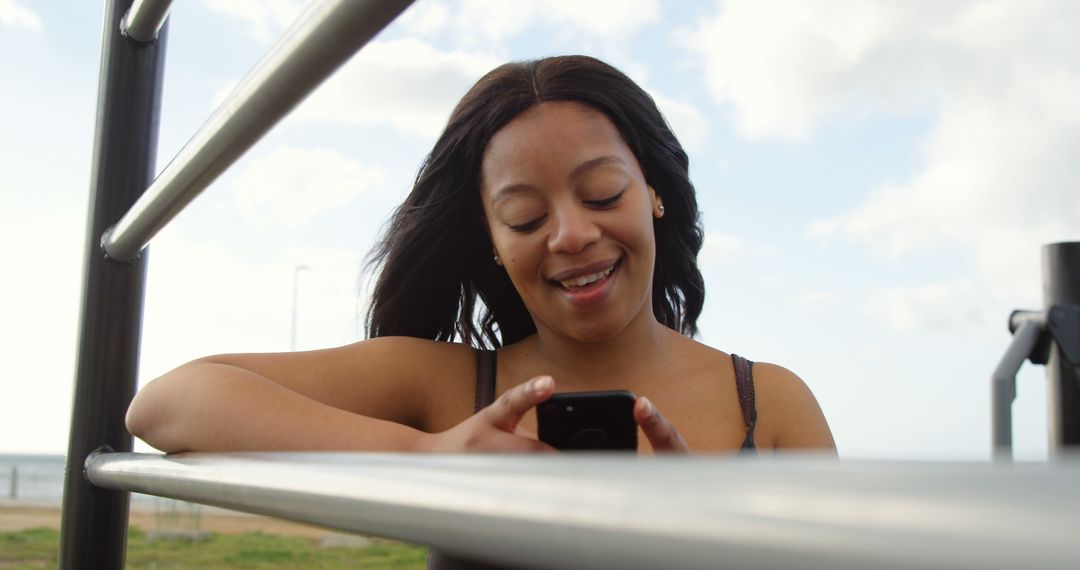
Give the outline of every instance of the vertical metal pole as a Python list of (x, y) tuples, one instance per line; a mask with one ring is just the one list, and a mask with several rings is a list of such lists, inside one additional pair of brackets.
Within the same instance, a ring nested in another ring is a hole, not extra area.
[(59, 567), (63, 569), (122, 569), (124, 565), (129, 494), (94, 487), (85, 479), (84, 462), (89, 454), (104, 445), (118, 451), (131, 451), (133, 441), (124, 424), (126, 409), (135, 391), (146, 264), (145, 253), (130, 262), (117, 262), (106, 257), (99, 242), (106, 229), (116, 223), (152, 181), (155, 167), (166, 33), (164, 26), (155, 41), (144, 44), (121, 36), (121, 22), (132, 0), (108, 0), (105, 7), (103, 38), (85, 258), (75, 392), (65, 478)]
[[(1063, 357), (1061, 348), (1056, 341), (1052, 346), (1047, 366), (1050, 443), (1050, 457), (1058, 456), (1067, 448), (1080, 449), (1080, 376), (1080, 371)], [(1047, 309), (1055, 305), (1071, 304), (1080, 305), (1080, 242), (1066, 242), (1044, 245), (1043, 250), (1043, 272), (1044, 302)], [(1047, 316), (1048, 325), (1058, 317), (1052, 310)]]

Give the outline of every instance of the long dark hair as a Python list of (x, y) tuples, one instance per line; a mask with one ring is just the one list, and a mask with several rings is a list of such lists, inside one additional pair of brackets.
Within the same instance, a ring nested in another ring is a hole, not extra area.
[(695, 261), (704, 241), (695, 194), (688, 176), (688, 157), (649, 95), (620, 71), (592, 57), (562, 56), (502, 65), (481, 78), (458, 103), (438, 141), (418, 172), (412, 192), (397, 209), (384, 236), (369, 256), (368, 268), (381, 266), (366, 317), (367, 336), (408, 336), (441, 340), (460, 340), (475, 347), (496, 347), (511, 344), (535, 332), (535, 325), (505, 271), (493, 263), (491, 241), (486, 231), (481, 200), (481, 165), (488, 143), (494, 134), (522, 112), (544, 101), (575, 101), (601, 111), (611, 120), (641, 165), (647, 183), (662, 197), (666, 215), (654, 223), (656, 246), (652, 306), (658, 322), (693, 337), (704, 300), (704, 282)]

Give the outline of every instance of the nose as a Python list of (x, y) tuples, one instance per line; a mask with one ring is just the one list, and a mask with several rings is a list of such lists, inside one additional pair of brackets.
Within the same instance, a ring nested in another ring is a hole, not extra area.
[(580, 207), (567, 207), (554, 212), (555, 222), (551, 233), (548, 238), (548, 247), (550, 252), (576, 254), (586, 249), (589, 245), (598, 241), (601, 236), (601, 231), (591, 218), (588, 211)]

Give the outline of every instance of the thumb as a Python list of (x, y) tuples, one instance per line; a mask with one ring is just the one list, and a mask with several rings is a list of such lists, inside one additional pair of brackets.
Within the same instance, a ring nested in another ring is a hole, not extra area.
[(546, 400), (554, 393), (555, 385), (554, 379), (550, 376), (539, 376), (504, 393), (491, 405), (481, 411), (481, 415), (492, 425), (504, 431), (513, 432), (523, 417), (533, 406)]

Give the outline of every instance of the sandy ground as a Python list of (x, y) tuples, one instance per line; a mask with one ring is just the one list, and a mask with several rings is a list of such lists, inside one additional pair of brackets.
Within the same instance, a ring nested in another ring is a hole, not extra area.
[[(308, 537), (318, 539), (326, 539), (328, 535), (338, 534), (326, 529), (262, 516), (231, 512), (218, 509), (203, 509), (197, 520), (181, 510), (171, 517), (160, 516), (151, 505), (149, 508), (137, 508), (132, 511), (129, 524), (144, 531), (184, 529), (197, 528), (201, 530), (224, 534), (238, 534), (257, 531), (276, 534)], [(51, 505), (36, 505), (31, 503), (5, 502), (0, 504), (0, 532), (40, 527), (60, 529), (60, 507)]]

